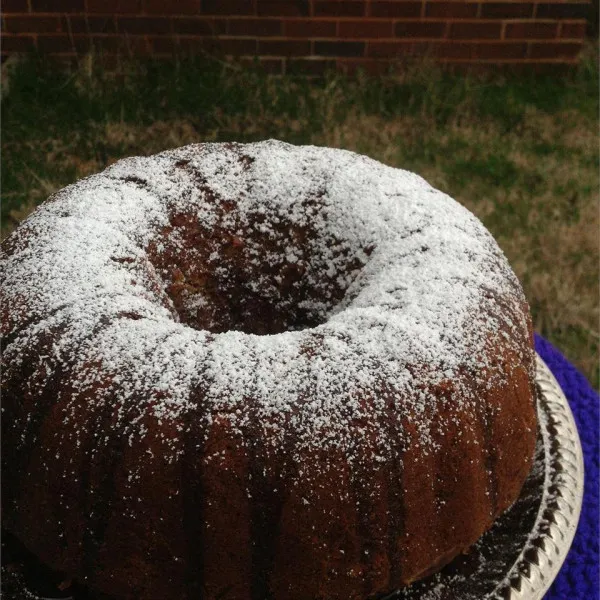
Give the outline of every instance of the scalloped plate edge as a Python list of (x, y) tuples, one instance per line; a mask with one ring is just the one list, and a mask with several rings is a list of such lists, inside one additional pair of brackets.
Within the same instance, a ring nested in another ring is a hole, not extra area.
[(581, 511), (584, 486), (584, 469), (582, 448), (574, 418), (566, 398), (556, 379), (540, 356), (536, 355), (536, 382), (539, 391), (538, 414), (547, 458), (544, 491), (537, 517), (529, 539), (514, 564), (493, 592), (487, 596), (487, 600), (541, 600), (560, 570), (574, 538)]

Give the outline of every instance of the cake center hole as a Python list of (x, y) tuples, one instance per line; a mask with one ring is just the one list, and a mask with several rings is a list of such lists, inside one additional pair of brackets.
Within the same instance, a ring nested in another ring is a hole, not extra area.
[(281, 219), (275, 224), (266, 224), (263, 213), (246, 217), (246, 227), (241, 227), (231, 219), (228, 225), (204, 227), (195, 215), (180, 214), (172, 217), (170, 226), (161, 232), (160, 239), (171, 240), (167, 243), (153, 242), (148, 250), (152, 261), (162, 277), (165, 291), (170, 298), (182, 322), (193, 328), (218, 333), (233, 330), (252, 334), (265, 335), (310, 328), (326, 321), (328, 316), (345, 295), (348, 287), (358, 274), (373, 249), (369, 247), (353, 247), (349, 241), (317, 230), (313, 225), (295, 223)]

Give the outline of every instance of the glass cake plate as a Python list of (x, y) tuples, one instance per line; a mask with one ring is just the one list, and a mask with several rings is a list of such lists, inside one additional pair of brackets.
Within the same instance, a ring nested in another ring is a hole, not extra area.
[[(542, 359), (538, 355), (536, 380), (538, 389), (538, 433), (534, 464), (517, 501), (474, 546), (468, 554), (460, 556), (435, 575), (379, 599), (381, 600), (540, 600), (556, 576), (567, 554), (576, 531), (582, 503), (584, 474), (582, 449), (573, 416), (561, 388)], [(10, 535), (3, 535), (2, 599), (11, 600), (36, 600), (54, 598), (78, 600), (109, 600), (104, 596), (95, 596), (85, 589), (61, 580), (59, 576), (38, 565), (27, 564), (27, 558), (11, 547)]]

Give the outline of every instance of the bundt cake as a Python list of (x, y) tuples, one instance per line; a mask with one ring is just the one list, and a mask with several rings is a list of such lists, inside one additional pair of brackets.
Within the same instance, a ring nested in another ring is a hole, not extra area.
[(266, 141), (252, 144), (197, 144), (149, 157), (125, 159), (54, 194), (3, 243), (2, 270), (3, 384), (2, 459), (4, 527), (45, 563), (97, 591), (118, 599), (298, 600), (374, 598), (428, 575), (468, 549), (517, 497), (531, 464), (535, 445), (534, 360), (530, 315), (521, 287), (493, 238), (471, 213), (415, 175), (347, 151)]

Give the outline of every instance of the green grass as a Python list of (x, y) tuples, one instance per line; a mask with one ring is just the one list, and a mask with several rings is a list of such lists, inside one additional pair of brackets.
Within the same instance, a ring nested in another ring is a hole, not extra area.
[(2, 102), (2, 183), (4, 236), (50, 193), (79, 178), (98, 171), (123, 156), (150, 153), (192, 142), (233, 140), (250, 141), (272, 137), (294, 142), (350, 148), (392, 165), (413, 170), (472, 209), (493, 233), (525, 286), (537, 330), (557, 344), (598, 387), (599, 247), (598, 56), (590, 47), (578, 68), (562, 76), (507, 75), (467, 76), (444, 72), (427, 63), (413, 65), (384, 78), (345, 78), (332, 74), (319, 82), (296, 77), (272, 78), (252, 69), (198, 59), (164, 63), (124, 64), (118, 74), (105, 72), (91, 56), (74, 72), (59, 71), (38, 59), (17, 64), (5, 74), (9, 87)]

